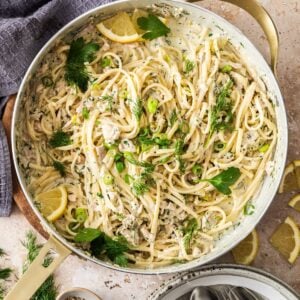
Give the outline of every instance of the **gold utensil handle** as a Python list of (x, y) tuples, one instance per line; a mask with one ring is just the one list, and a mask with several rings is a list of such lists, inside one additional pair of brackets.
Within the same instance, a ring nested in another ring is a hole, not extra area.
[[(71, 252), (70, 250), (63, 245), (52, 236), (51, 235), (49, 239), (46, 243), (41, 249), (38, 255), (30, 265), (26, 271), (19, 280), (13, 288), (3, 300), (29, 300), (34, 294), (37, 290), (42, 284), (52, 273)], [(49, 252), (50, 251), (54, 251), (53, 260), (51, 264), (47, 267), (44, 267), (43, 264), (44, 260)]]
[[(250, 15), (254, 17), (259, 24), (263, 30), (268, 40), (270, 49), (271, 62), (270, 64), (273, 71), (276, 76), (279, 47), (279, 36), (277, 28), (274, 22), (269, 14), (263, 6), (255, 0), (219, 0), (221, 1), (230, 3), (235, 5), (247, 11)], [(203, 0), (186, 0), (186, 2), (194, 2), (201, 1)]]

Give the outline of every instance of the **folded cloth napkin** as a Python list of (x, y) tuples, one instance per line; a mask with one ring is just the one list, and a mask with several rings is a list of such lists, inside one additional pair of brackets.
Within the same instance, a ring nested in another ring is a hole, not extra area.
[[(64, 25), (79, 15), (93, 8), (106, 3), (112, 2), (115, 0), (0, 0), (0, 97), (5, 96), (16, 93), (26, 70), (36, 54), (49, 38)], [(8, 216), (10, 212), (12, 198), (10, 166), (7, 142), (2, 124), (0, 124), (0, 216)], [(0, 114), (1, 112), (1, 107), (5, 100), (0, 98)]]

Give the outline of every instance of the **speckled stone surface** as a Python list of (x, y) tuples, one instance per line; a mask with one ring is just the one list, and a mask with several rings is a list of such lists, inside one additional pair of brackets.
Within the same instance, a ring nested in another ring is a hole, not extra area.
[[(261, 0), (276, 22), (280, 33), (281, 43), (278, 71), (279, 82), (286, 102), (289, 124), (289, 151), (288, 160), (300, 158), (300, 133), (300, 44), (299, 32), (300, 24), (300, 0)], [(76, 286), (88, 288), (92, 290), (104, 299), (127, 299), (144, 299), (163, 282), (172, 276), (168, 275), (156, 276), (129, 275), (124, 273), (112, 271), (89, 262), (84, 261), (73, 255), (68, 257), (55, 273), (60, 291)], [(286, 282), (300, 292), (300, 259), (291, 267), (270, 245), (268, 240), (275, 229), (288, 215), (294, 217), (300, 225), (300, 214), (288, 207), (287, 202), (292, 195), (277, 195), (267, 213), (257, 227), (260, 240), (260, 246), (258, 255), (253, 265), (268, 271)], [(18, 276), (25, 253), (20, 241), (24, 239), (26, 231), (33, 229), (16, 207), (10, 218), (0, 218), (0, 247), (6, 250), (8, 257), (0, 259), (0, 265), (12, 266), (16, 271), (13, 280)], [(268, 47), (262, 31), (248, 15), (239, 9), (227, 4), (221, 4), (214, 1), (202, 1), (201, 5), (214, 11), (223, 16), (242, 30), (265, 56), (268, 57)], [(230, 253), (218, 259), (218, 262), (232, 262), (231, 254)]]

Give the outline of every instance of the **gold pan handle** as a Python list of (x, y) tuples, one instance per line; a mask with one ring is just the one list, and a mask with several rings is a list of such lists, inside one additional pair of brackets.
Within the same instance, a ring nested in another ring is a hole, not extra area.
[[(38, 255), (30, 265), (27, 270), (22, 276), (13, 288), (7, 295), (4, 300), (29, 300), (34, 294), (37, 290), (42, 284), (52, 273), (71, 252), (70, 250), (63, 245), (52, 236), (48, 240), (41, 249)], [(51, 264), (47, 267), (44, 267), (43, 264), (44, 260), (49, 252), (50, 251), (54, 251), (53, 260)]]
[[(221, 1), (230, 3), (235, 5), (243, 9), (248, 12), (252, 16), (253, 16), (260, 25), (264, 32), (268, 40), (270, 49), (271, 62), (270, 65), (276, 77), (277, 70), (277, 66), (279, 47), (279, 36), (277, 28), (274, 22), (269, 14), (263, 6), (255, 0), (219, 0)], [(185, 2), (197, 2), (203, 0), (188, 0)]]

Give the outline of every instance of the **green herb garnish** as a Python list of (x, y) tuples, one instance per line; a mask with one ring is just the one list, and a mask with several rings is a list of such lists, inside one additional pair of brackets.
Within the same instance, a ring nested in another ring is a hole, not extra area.
[(89, 111), (87, 107), (83, 107), (82, 112), (82, 116), (84, 119), (88, 119), (89, 117)]
[(108, 109), (111, 111), (112, 111), (113, 105), (113, 97), (110, 95), (105, 95), (101, 97), (101, 100), (105, 101), (105, 103), (106, 101), (108, 105)]
[(137, 120), (139, 121), (141, 117), (143, 112), (143, 108), (142, 101), (139, 97), (135, 102), (133, 106), (132, 111)]
[(112, 185), (114, 182), (114, 178), (108, 173), (106, 173), (103, 178), (103, 181), (105, 185)]
[(243, 209), (244, 215), (253, 215), (255, 211), (255, 206), (251, 203), (249, 202), (248, 201), (244, 207), (244, 211)]
[(184, 73), (188, 74), (190, 72), (194, 69), (195, 64), (191, 61), (188, 59), (185, 60), (184, 69)]
[(170, 118), (169, 122), (172, 127), (177, 120), (178, 120), (178, 116), (177, 115), (176, 110), (173, 110), (170, 116)]
[(186, 225), (182, 230), (184, 235), (183, 237), (184, 245), (186, 250), (190, 249), (192, 239), (196, 230), (198, 229), (198, 224), (196, 219), (194, 218), (190, 219), (189, 219)]
[(41, 80), (43, 84), (45, 87), (49, 87), (53, 86), (54, 83), (53, 82), (52, 78), (49, 76), (43, 76)]
[(59, 172), (62, 177), (64, 177), (66, 174), (65, 165), (62, 163), (58, 161), (55, 161), (54, 159), (53, 163), (53, 167)]
[(239, 169), (234, 167), (231, 167), (226, 170), (222, 172), (214, 177), (210, 179), (203, 179), (200, 181), (204, 181), (208, 182), (214, 186), (218, 191), (226, 195), (227, 195), (231, 194), (231, 191), (230, 186), (234, 184), (239, 178), (241, 175), (241, 173)]
[(230, 94), (230, 90), (233, 84), (233, 83), (230, 79), (223, 87), (217, 95), (216, 104), (213, 108), (211, 112), (210, 137), (215, 131), (224, 130), (231, 130), (232, 128), (233, 119), (232, 106), (231, 100), (229, 98)]
[(85, 208), (79, 207), (75, 209), (75, 218), (78, 222), (83, 223), (88, 217), (87, 209)]
[(259, 152), (261, 153), (265, 153), (269, 150), (270, 146), (269, 144), (265, 144), (259, 148)]
[(8, 268), (2, 268), (4, 269), (0, 269), (0, 278), (1, 280), (5, 280), (11, 275), (12, 271), (12, 269)]
[(99, 230), (92, 228), (85, 228), (81, 230), (80, 230), (74, 238), (74, 241), (79, 243), (82, 242), (90, 242), (94, 240), (100, 236), (101, 236), (101, 232)]
[(137, 19), (137, 23), (140, 28), (145, 31), (147, 31), (142, 37), (145, 39), (152, 40), (159, 37), (164, 36), (166, 36), (169, 32), (170, 34), (170, 28), (169, 28), (156, 16), (152, 14), (149, 14), (148, 17), (141, 17)]
[(184, 141), (180, 139), (178, 140), (176, 140), (175, 145), (175, 153), (176, 155), (180, 155), (183, 154), (184, 150), (183, 152), (184, 148)]
[(55, 132), (54, 132), (50, 140), (49, 141), (50, 146), (54, 148), (59, 147), (70, 145), (72, 142), (72, 141), (69, 134), (62, 131), (63, 130), (59, 130)]
[(159, 103), (157, 99), (150, 97), (149, 97), (147, 101), (147, 105), (148, 111), (152, 114), (154, 114), (156, 111)]
[(232, 66), (229, 65), (225, 65), (225, 66), (221, 68), (221, 72), (224, 73), (228, 73), (232, 71)]
[(145, 161), (139, 161), (134, 157), (133, 153), (129, 152), (125, 152), (124, 154), (124, 158), (130, 163), (144, 168), (149, 172), (152, 173), (155, 167), (155, 166), (149, 162)]
[(143, 180), (139, 179), (135, 180), (132, 184), (132, 189), (133, 193), (137, 196), (140, 196), (144, 194), (149, 191), (149, 187), (147, 185)]
[(203, 171), (203, 169), (201, 165), (197, 163), (192, 167), (192, 173), (197, 176), (201, 176)]
[(72, 42), (70, 46), (70, 50), (69, 51), (65, 68), (66, 73), (65, 74), (65, 79), (69, 85), (75, 85), (79, 87), (82, 92), (84, 92), (87, 90), (89, 77), (86, 67), (84, 63), (87, 62), (91, 62), (94, 58), (94, 54), (98, 51), (100, 47), (95, 43), (91, 42), (85, 43), (84, 39), (81, 37)]
[(118, 264), (123, 267), (127, 266), (128, 260), (124, 254), (126, 252), (129, 250), (129, 245), (125, 238), (121, 236), (113, 238), (110, 237), (104, 233), (97, 229), (89, 228), (85, 228), (78, 232), (74, 239), (77, 242), (90, 242), (90, 248), (92, 255), (99, 257), (100, 256), (105, 253), (109, 259), (111, 259), (114, 263)]
[(108, 57), (107, 56), (103, 57), (100, 61), (100, 64), (102, 68), (108, 67), (112, 65), (112, 60)]

